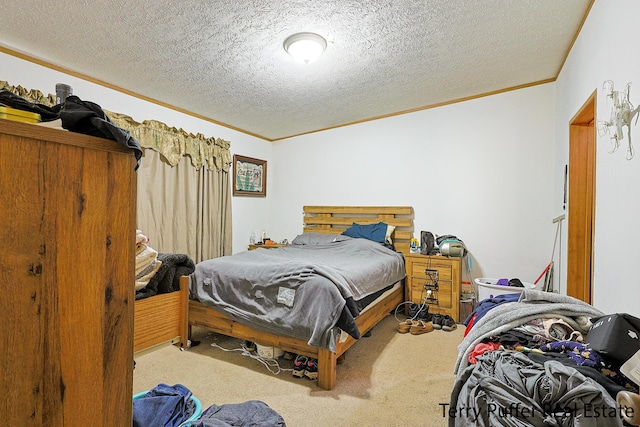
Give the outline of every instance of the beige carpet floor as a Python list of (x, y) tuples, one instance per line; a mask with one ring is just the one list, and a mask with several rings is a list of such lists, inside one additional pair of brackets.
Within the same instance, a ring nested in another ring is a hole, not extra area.
[[(274, 374), (262, 363), (237, 351), (225, 351), (211, 345), (215, 344), (226, 349), (239, 349), (242, 341), (194, 328), (193, 339), (202, 341), (199, 345), (184, 352), (174, 346), (167, 346), (137, 357), (134, 375), (134, 393), (148, 390), (160, 383), (186, 385), (201, 402), (204, 410), (212, 404), (239, 403), (251, 400), (260, 400), (266, 403), (283, 417), (288, 427), (369, 426), (397, 426), (412, 427), (447, 426), (447, 419), (443, 415), (443, 404), (448, 404), (455, 377), (453, 371), (457, 353), (457, 345), (462, 341), (464, 328), (461, 324), (452, 333), (438, 330), (422, 335), (401, 334), (397, 332), (397, 320), (390, 315), (373, 329), (371, 337), (364, 337), (349, 350), (345, 361), (337, 367), (337, 386), (331, 391), (320, 389), (313, 380), (294, 378), (291, 373), (292, 361), (278, 360), (280, 373)], [(274, 364), (270, 369), (277, 372), (278, 366)]]

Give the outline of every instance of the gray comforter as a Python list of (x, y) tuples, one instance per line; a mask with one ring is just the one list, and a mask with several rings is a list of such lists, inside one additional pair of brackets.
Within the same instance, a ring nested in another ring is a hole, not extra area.
[(199, 262), (191, 279), (190, 296), (240, 322), (266, 332), (303, 339), (310, 345), (335, 351), (335, 344), (340, 332), (337, 321), (349, 311), (345, 309), (346, 300), (350, 298), (357, 300), (372, 294), (405, 277), (404, 261), (402, 255), (374, 242), (363, 239), (342, 238), (334, 243), (311, 245), (296, 245), (275, 249), (259, 249)]

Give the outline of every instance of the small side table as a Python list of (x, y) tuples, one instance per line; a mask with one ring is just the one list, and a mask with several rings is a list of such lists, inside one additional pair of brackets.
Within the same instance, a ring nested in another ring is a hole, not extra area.
[(289, 244), (272, 244), (268, 245), (262, 244), (251, 244), (248, 246), (248, 250), (254, 250), (259, 248), (270, 249), (279, 248), (289, 246)]

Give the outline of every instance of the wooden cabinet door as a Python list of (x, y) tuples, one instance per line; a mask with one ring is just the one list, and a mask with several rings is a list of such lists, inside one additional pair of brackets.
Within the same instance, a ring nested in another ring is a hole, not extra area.
[(133, 329), (135, 237), (135, 158), (114, 142), (62, 131), (0, 121), (0, 213), (7, 221), (1, 232), (0, 261), (3, 296), (0, 300), (0, 334), (5, 347), (0, 359), (2, 374), (0, 412), (8, 425), (33, 426), (74, 426), (81, 425), (118, 426), (131, 424), (133, 365)]

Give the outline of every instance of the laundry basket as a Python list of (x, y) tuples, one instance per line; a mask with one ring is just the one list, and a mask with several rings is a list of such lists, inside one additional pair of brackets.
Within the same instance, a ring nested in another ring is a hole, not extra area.
[[(192, 415), (179, 426), (183, 426), (190, 425), (190, 423), (199, 419), (202, 414), (203, 409), (200, 400), (193, 395), (191, 395), (189, 399), (194, 405), (194, 411)], [(133, 395), (133, 401), (144, 397), (150, 391), (148, 390)]]
[(478, 302), (489, 298), (493, 298), (499, 295), (512, 294), (519, 294), (526, 289), (534, 289), (535, 285), (531, 283), (523, 282), (522, 283), (524, 287), (519, 287), (498, 285), (498, 279), (488, 278), (479, 278), (475, 280), (478, 290)]

